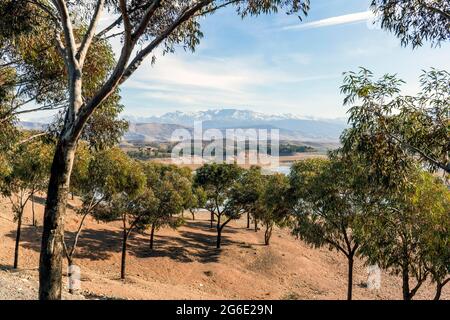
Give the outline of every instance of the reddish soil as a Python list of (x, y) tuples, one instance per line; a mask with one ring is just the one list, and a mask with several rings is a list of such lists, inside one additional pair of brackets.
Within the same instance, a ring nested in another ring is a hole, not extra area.
[[(120, 268), (121, 234), (120, 223), (100, 223), (88, 218), (81, 236), (75, 263), (81, 267), (82, 278), (81, 293), (89, 297), (103, 297), (127, 299), (345, 299), (347, 270), (345, 257), (340, 253), (324, 249), (314, 249), (291, 236), (287, 230), (275, 230), (270, 247), (262, 245), (264, 233), (246, 229), (244, 220), (230, 222), (223, 232), (223, 249), (215, 249), (215, 230), (210, 228), (207, 213), (199, 213), (195, 221), (187, 219), (185, 225), (176, 230), (162, 229), (157, 232), (155, 239), (155, 249), (150, 252), (148, 234), (134, 234), (130, 242), (127, 263), (127, 281), (119, 280)], [(37, 279), (43, 204), (42, 198), (36, 206), (39, 227), (31, 227), (31, 209), (27, 207), (24, 219), (19, 265), (20, 271), (32, 279)], [(356, 260), (354, 276), (354, 299), (401, 299), (401, 283), (399, 278), (383, 273), (380, 290), (371, 290), (366, 287), (367, 269), (361, 260)], [(0, 268), (7, 269), (12, 266), (16, 223), (15, 225), (8, 201), (0, 198)], [(70, 208), (66, 218), (67, 237), (72, 236), (80, 218)], [(416, 299), (431, 299), (434, 295), (434, 286), (428, 283), (419, 290)], [(442, 299), (450, 299), (450, 285), (444, 288)], [(76, 201), (69, 201), (71, 205), (76, 205)]]

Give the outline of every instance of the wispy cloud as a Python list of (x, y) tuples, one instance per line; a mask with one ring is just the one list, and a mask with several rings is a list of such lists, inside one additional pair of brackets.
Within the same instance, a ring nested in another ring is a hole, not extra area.
[(311, 29), (320, 28), (329, 26), (340, 25), (359, 22), (367, 21), (373, 19), (374, 14), (370, 11), (361, 12), (344, 15), (327, 18), (302, 24), (298, 24), (286, 26), (282, 27), (282, 30), (290, 30)]

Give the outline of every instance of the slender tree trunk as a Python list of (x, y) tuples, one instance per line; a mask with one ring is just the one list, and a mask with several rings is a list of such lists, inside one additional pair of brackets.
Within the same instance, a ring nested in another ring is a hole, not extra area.
[(126, 275), (126, 262), (127, 244), (128, 236), (127, 231), (125, 228), (123, 231), (122, 256), (121, 257), (121, 279), (124, 280)]
[(21, 230), (23, 211), (23, 207), (19, 210), (21, 210), (18, 216), (17, 226), (16, 237), (15, 247), (14, 256), (14, 266), (13, 264), (14, 269), (17, 269), (18, 267), (19, 253), (20, 242), (21, 234)]
[(273, 226), (271, 226), (267, 225), (266, 228), (264, 237), (265, 243), (265, 245), (269, 245), (270, 243), (271, 236), (272, 234)]
[[(71, 256), (68, 256), (67, 259), (68, 265), (68, 269), (69, 271), (72, 270), (73, 260)], [(69, 293), (72, 294), (74, 293), (73, 287), (69, 286)], [(69, 273), (68, 274), (69, 281), (71, 281), (71, 277), (72, 275), (73, 274)]]
[(76, 147), (76, 142), (71, 143), (65, 142), (62, 137), (56, 148), (51, 170), (50, 179), (48, 188), (46, 205), (44, 215), (44, 222), (40, 255), (39, 276), (39, 298), (42, 300), (52, 300), (61, 299), (62, 281), (63, 238), (64, 236), (64, 216), (66, 211), (66, 207), (71, 174)]
[(251, 213), (247, 212), (247, 229), (251, 228), (250, 227), (250, 214)]
[(217, 221), (217, 234), (216, 247), (218, 250), (221, 246), (221, 235), (222, 229), (220, 224), (221, 220), (221, 216), (219, 213)]
[(151, 228), (150, 241), (150, 250), (153, 250), (154, 246), (154, 238), (155, 228), (155, 224), (153, 223)]
[(212, 212), (211, 211), (210, 222), (210, 227), (213, 228), (214, 217), (214, 213)]
[(31, 196), (32, 212), (32, 226), (36, 227), (35, 212), (35, 208), (34, 193)]
[(191, 211), (192, 216), (192, 220), (195, 220), (195, 212), (193, 211)]
[(449, 282), (450, 282), (450, 278), (447, 278), (446, 280), (442, 282), (438, 281), (436, 285), (436, 291), (435, 295), (434, 300), (440, 300), (441, 295), (443, 287)]
[(256, 218), (254, 218), (254, 231), (257, 232), (258, 230), (258, 223)]
[(353, 255), (349, 255), (351, 256), (348, 256), (348, 285), (347, 296), (347, 300), (352, 300), (352, 296), (353, 278), (353, 271), (354, 259)]
[(407, 266), (403, 266), (402, 269), (402, 286), (403, 300), (411, 300), (409, 284), (409, 270)]

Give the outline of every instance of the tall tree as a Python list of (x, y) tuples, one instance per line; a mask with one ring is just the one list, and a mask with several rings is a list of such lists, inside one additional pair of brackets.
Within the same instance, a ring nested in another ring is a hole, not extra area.
[[(55, 39), (57, 50), (64, 59), (65, 73), (67, 80), (68, 103), (63, 116), (64, 122), (59, 135), (52, 167), (45, 212), (40, 261), (40, 299), (59, 299), (61, 295), (61, 265), (64, 216), (71, 174), (77, 143), (88, 121), (104, 100), (114, 93), (118, 86), (127, 80), (137, 69), (147, 56), (154, 54), (155, 48), (162, 46), (164, 52), (173, 52), (176, 45), (193, 50), (198, 43), (201, 36), (199, 17), (212, 13), (226, 6), (234, 6), (239, 16), (266, 14), (276, 12), (280, 9), (285, 9), (290, 13), (306, 14), (309, 8), (309, 0), (234, 0), (230, 1), (220, 0), (188, 0), (181, 2), (154, 0), (137, 1), (127, 0), (110, 1), (98, 0), (91, 2), (71, 2), (63, 0), (38, 0), (34, 1), (20, 0), (14, 3), (29, 3), (35, 6), (35, 11), (49, 22), (46, 32)], [(102, 81), (92, 95), (86, 96), (84, 92), (87, 57), (93, 46), (103, 42), (115, 35), (122, 37), (122, 46), (120, 55), (106, 81)], [(117, 16), (110, 26), (101, 31), (97, 30), (98, 23), (106, 9)], [(77, 29), (76, 21), (81, 21), (85, 27)]]

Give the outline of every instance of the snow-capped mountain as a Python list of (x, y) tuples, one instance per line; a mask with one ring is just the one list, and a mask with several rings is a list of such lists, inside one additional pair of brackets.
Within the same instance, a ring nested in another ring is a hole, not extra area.
[[(221, 130), (228, 129), (265, 129), (270, 130), (275, 129), (279, 130), (280, 139), (285, 140), (303, 141), (338, 142), (341, 134), (347, 125), (345, 119), (320, 119), (309, 117), (302, 117), (290, 114), (272, 115), (256, 112), (249, 110), (227, 109), (215, 109), (211, 110), (194, 112), (183, 112), (179, 111), (167, 113), (161, 116), (146, 117), (132, 116), (122, 117), (130, 122), (130, 126), (129, 130), (125, 135), (125, 140), (142, 141), (165, 141), (170, 139), (172, 131), (176, 129), (183, 128), (191, 130), (195, 121), (202, 121), (202, 127), (204, 131), (212, 128)], [(33, 129), (44, 127), (46, 121), (39, 121), (37, 122), (21, 122), (22, 128)]]
[(123, 117), (132, 123), (143, 124), (149, 123), (166, 124), (173, 124), (188, 127), (192, 127), (196, 121), (202, 121), (203, 130), (212, 128), (217, 129), (239, 128), (280, 129), (280, 138), (288, 140), (332, 141), (337, 142), (340, 135), (346, 126), (346, 121), (343, 119), (318, 119), (310, 117), (302, 117), (291, 114), (271, 115), (248, 110), (228, 109), (212, 109), (212, 110), (193, 112), (183, 112), (179, 111), (167, 113), (161, 116), (147, 117), (125, 116)]
[(194, 121), (271, 121), (293, 119), (309, 119), (291, 114), (271, 115), (249, 110), (227, 109), (211, 109), (206, 111), (190, 112), (184, 112), (178, 111), (166, 113), (161, 116), (143, 117), (126, 115), (124, 118), (133, 123), (148, 123), (152, 122), (161, 123), (167, 123), (183, 125), (192, 125)]

